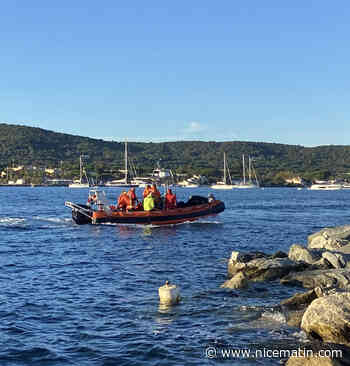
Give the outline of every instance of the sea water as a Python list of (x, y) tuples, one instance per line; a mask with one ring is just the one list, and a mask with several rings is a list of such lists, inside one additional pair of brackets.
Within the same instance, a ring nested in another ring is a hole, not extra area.
[[(0, 187), (0, 365), (175, 365), (214, 365), (224, 361), (217, 355), (212, 355), (208, 350), (231, 346), (235, 349), (272, 349), (286, 345), (301, 345), (307, 340), (300, 330), (287, 326), (283, 314), (275, 310), (278, 303), (301, 289), (280, 286), (278, 281), (252, 284), (248, 289), (231, 291), (219, 288), (227, 276), (227, 261), (233, 250), (275, 252), (279, 250), (287, 252), (293, 243), (307, 244), (307, 236), (325, 227), (349, 224), (350, 190), (328, 191), (316, 191), (279, 188), (215, 191), (208, 188), (176, 189), (178, 200), (185, 200), (191, 195), (212, 193), (225, 202), (226, 210), (219, 215), (196, 222), (164, 227), (145, 226), (91, 225), (78, 226), (72, 222), (70, 209), (64, 206), (65, 200), (86, 203), (88, 189), (79, 189), (40, 187)], [(179, 305), (170, 307), (159, 306), (158, 289), (167, 280), (181, 287), (182, 300)], [(238, 365), (280, 365), (280, 357), (266, 357), (266, 351), (264, 357), (238, 355), (227, 363)], [(121, 190), (116, 188), (105, 188), (107, 195), (114, 204)]]

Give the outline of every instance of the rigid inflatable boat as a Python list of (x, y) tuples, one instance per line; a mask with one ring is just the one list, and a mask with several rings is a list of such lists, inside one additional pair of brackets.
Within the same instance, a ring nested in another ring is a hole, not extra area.
[(110, 205), (104, 191), (96, 190), (90, 190), (90, 197), (94, 197), (94, 204), (79, 204), (66, 201), (64, 205), (72, 209), (72, 218), (76, 224), (91, 224), (114, 223), (120, 224), (167, 225), (176, 224), (185, 222), (198, 220), (200, 218), (217, 214), (225, 210), (225, 206), (222, 201), (200, 196), (193, 196), (186, 202), (179, 202), (176, 208), (165, 210), (161, 209), (149, 211), (138, 210), (124, 211), (116, 209), (114, 206)]

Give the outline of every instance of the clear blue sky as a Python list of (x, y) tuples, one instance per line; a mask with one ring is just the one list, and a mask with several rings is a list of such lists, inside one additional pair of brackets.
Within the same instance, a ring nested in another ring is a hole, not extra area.
[(82, 1), (12, 0), (2, 2), (0, 13), (0, 122), (38, 127), (71, 134), (114, 140), (155, 141), (190, 139), (226, 141), (230, 140), (274, 142), (310, 146), (334, 144), (348, 145), (350, 134), (350, 67), (350, 2), (345, 0), (331, 1), (302, 0), (284, 1), (279, 0), (219, 1), (205, 0), (151, 1)]

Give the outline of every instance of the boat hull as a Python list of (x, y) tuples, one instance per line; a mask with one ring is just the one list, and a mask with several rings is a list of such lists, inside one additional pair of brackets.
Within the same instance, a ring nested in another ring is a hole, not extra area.
[(71, 188), (88, 188), (91, 186), (88, 184), (83, 184), (85, 183), (79, 184), (81, 183), (72, 183), (71, 185), (70, 183), (68, 187)]
[(124, 224), (157, 225), (168, 225), (177, 224), (190, 221), (194, 221), (204, 217), (217, 214), (225, 210), (224, 202), (216, 200), (210, 203), (200, 204), (188, 207), (184, 207), (166, 210), (140, 211), (111, 211), (108, 213), (104, 211), (84, 211), (83, 215), (78, 209), (72, 209), (72, 219), (78, 224), (101, 224), (105, 223)]
[(340, 184), (314, 184), (308, 189), (313, 190), (338, 190), (343, 189), (343, 186)]
[(216, 184), (211, 186), (210, 187), (210, 188), (215, 189), (229, 190), (234, 188), (234, 186), (232, 185), (220, 184)]

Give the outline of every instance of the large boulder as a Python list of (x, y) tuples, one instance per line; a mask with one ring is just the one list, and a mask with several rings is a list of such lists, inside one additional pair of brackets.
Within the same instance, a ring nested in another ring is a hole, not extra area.
[(301, 270), (305, 268), (304, 264), (294, 262), (287, 258), (280, 255), (278, 257), (258, 252), (248, 254), (237, 252), (233, 252), (228, 262), (228, 274), (229, 278), (240, 272), (242, 272), (249, 281), (257, 281), (274, 280), (280, 278), (293, 271)]
[(295, 273), (291, 273), (282, 278), (280, 282), (285, 285), (295, 285), (302, 286), (306, 288), (313, 288), (317, 287), (328, 288), (333, 288), (350, 289), (350, 272), (346, 269), (330, 269), (326, 270), (312, 270), (301, 272)]
[(309, 264), (314, 264), (321, 259), (322, 254), (320, 251), (316, 250), (311, 250), (306, 248), (301, 245), (297, 244), (293, 244), (290, 248), (289, 252), (288, 257), (290, 260), (298, 262), (303, 262)]
[(337, 268), (335, 269), (344, 268), (350, 268), (350, 255), (345, 252), (340, 252), (341, 248), (337, 248), (337, 252), (335, 249), (331, 251), (324, 249), (310, 249), (298, 244), (293, 244), (290, 248), (288, 256), (290, 260), (298, 262), (302, 262), (310, 265), (310, 269), (318, 269)]
[(345, 292), (318, 298), (313, 301), (304, 313), (301, 324), (302, 329), (311, 336), (324, 342), (343, 344), (349, 347), (350, 345), (350, 292)]
[(246, 267), (246, 263), (247, 263), (255, 259), (262, 258), (268, 258), (270, 257), (266, 254), (262, 252), (257, 252), (245, 253), (236, 251), (232, 251), (230, 259), (229, 257), (228, 266), (228, 276), (229, 278), (233, 277), (236, 273), (240, 272)]
[(326, 251), (322, 253), (322, 258), (326, 259), (331, 265), (332, 267), (337, 269), (346, 267), (348, 262), (349, 262), (349, 255), (347, 255), (339, 253)]
[(330, 228), (325, 228), (320, 231), (308, 236), (308, 248), (313, 249), (317, 248), (319, 249), (324, 248), (331, 251), (336, 250), (350, 243), (350, 225), (345, 225), (345, 226)]
[(343, 364), (342, 360), (334, 359), (330, 357), (307, 356), (300, 356), (302, 357), (296, 356), (292, 356), (287, 362), (284, 366), (344, 366), (349, 365), (347, 362)]

